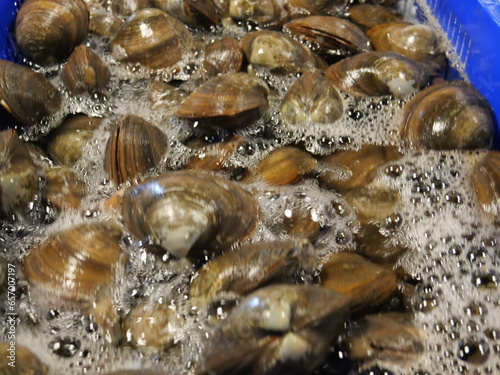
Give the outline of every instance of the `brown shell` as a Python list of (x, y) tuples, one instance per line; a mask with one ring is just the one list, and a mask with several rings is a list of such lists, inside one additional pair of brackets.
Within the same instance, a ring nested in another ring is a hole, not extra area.
[(496, 151), (488, 151), (474, 167), (471, 176), (471, 184), (481, 208), (487, 213), (492, 215), (497, 218), (500, 217), (500, 152)]
[(278, 186), (295, 183), (301, 180), (302, 176), (313, 170), (316, 165), (317, 161), (311, 154), (296, 147), (290, 146), (286, 146), (272, 152), (259, 162), (250, 172), (250, 175), (243, 181), (248, 182), (261, 180), (266, 182), (271, 185)]
[(232, 73), (216, 77), (208, 81), (189, 95), (176, 112), (176, 117), (198, 121), (200, 126), (228, 128), (238, 128), (247, 126), (260, 117), (267, 108), (268, 104), (267, 98), (269, 91), (267, 85), (263, 80), (245, 73)]
[[(110, 53), (118, 60), (125, 63), (140, 64), (151, 69), (161, 69), (171, 67), (180, 62), (189, 50), (193, 42), (191, 34), (183, 23), (170, 15), (158, 9), (148, 8), (137, 12), (124, 23), (110, 43)], [(148, 30), (148, 33), (141, 32), (142, 28)]]
[(356, 25), (340, 18), (327, 16), (311, 16), (302, 18), (289, 22), (285, 26), (292, 34), (305, 37), (305, 39), (319, 47), (319, 51), (323, 56), (334, 55), (339, 55), (343, 56), (372, 50), (371, 44), (365, 33)]
[(338, 15), (343, 14), (349, 1), (350, 0), (286, 0), (287, 5), (292, 17), (308, 15)]
[(361, 186), (355, 189), (348, 191), (345, 195), (346, 199), (357, 212), (359, 221), (363, 224), (374, 223), (380, 224), (385, 222), (386, 218), (394, 214), (401, 200), (398, 192), (385, 187), (384, 187), (372, 184), (365, 186)]
[(219, 143), (213, 144), (198, 148), (199, 152), (191, 157), (189, 159), (185, 169), (203, 170), (212, 171), (219, 171), (223, 168), (225, 163), (230, 159), (243, 143), (243, 137), (240, 135), (236, 135), (230, 139)]
[(249, 1), (245, 0), (228, 0), (229, 5), (228, 10), (228, 15), (235, 20), (249, 21), (265, 27), (281, 26), (286, 21), (288, 14), (282, 1), (272, 0)]
[(46, 171), (45, 172), (46, 185), (45, 194), (46, 199), (55, 207), (60, 211), (64, 209), (77, 209), (80, 205), (81, 201), (86, 194), (87, 189), (84, 181), (80, 179), (80, 178), (76, 172), (65, 166), (58, 167), (54, 167)]
[(122, 23), (122, 20), (111, 14), (105, 13), (91, 13), (90, 16), (89, 28), (89, 32), (106, 38), (110, 38), (114, 36), (120, 28)]
[(152, 168), (156, 167), (160, 162), (168, 147), (168, 143), (167, 136), (159, 129), (152, 124), (137, 116), (133, 115), (126, 115), (119, 117), (108, 141), (105, 153), (104, 168), (111, 179), (117, 186), (127, 181), (131, 181)]
[(357, 4), (349, 7), (349, 20), (365, 30), (367, 30), (378, 25), (400, 21), (403, 17), (392, 9), (388, 7), (376, 4)]
[(494, 131), (493, 119), (489, 105), (479, 92), (469, 85), (461, 81), (438, 83), (421, 91), (407, 103), (404, 109), (404, 115), (400, 128), (400, 137), (408, 147), (418, 149), (436, 149), (440, 150), (453, 149), (468, 149), (489, 148), (492, 143)]
[(319, 179), (322, 185), (342, 193), (365, 185), (372, 181), (382, 166), (401, 157), (396, 147), (372, 145), (367, 144), (358, 150), (353, 150), (339, 151), (327, 156), (322, 159), (322, 164), (325, 168), (324, 172)]
[(150, 0), (111, 0), (111, 9), (113, 14), (127, 18), (136, 12), (142, 9), (149, 8), (150, 6)]
[(15, 27), (15, 34), (16, 42), (23, 54), (37, 63), (50, 65), (68, 57), (76, 46), (82, 43), (88, 32), (89, 24), (89, 13), (85, 0), (27, 0), (22, 5), (16, 18)]
[(177, 18), (183, 22), (191, 26), (200, 26), (208, 28), (208, 27), (220, 24), (220, 10), (214, 2), (213, 0), (150, 0), (153, 6), (162, 10)]
[(237, 39), (230, 37), (225, 37), (207, 45), (205, 49), (205, 57), (202, 64), (203, 75), (208, 78), (227, 73), (236, 73), (241, 71), (243, 59), (243, 53), (240, 47), (240, 43)]
[(56, 113), (61, 107), (62, 101), (62, 97), (58, 90), (42, 75), (26, 67), (4, 60), (0, 60), (0, 100), (3, 107), (4, 107), (25, 126), (31, 126), (39, 122), (43, 119)]
[(428, 74), (422, 65), (404, 56), (395, 53), (387, 52), (366, 52), (346, 58), (332, 65), (325, 71), (325, 75), (329, 78), (336, 87), (350, 94), (357, 96), (375, 96), (391, 94), (398, 98), (403, 98), (423, 87), (428, 81)]
[(139, 240), (148, 241), (179, 258), (191, 255), (196, 251), (203, 249), (220, 250), (228, 247), (251, 234), (256, 226), (259, 214), (259, 205), (252, 195), (229, 180), (204, 173), (193, 171), (177, 171), (163, 174), (145, 181), (139, 185), (126, 190), (122, 199), (122, 212), (128, 230)]
[(437, 54), (438, 52), (438, 39), (436, 34), (430, 26), (403, 22), (395, 22), (379, 25), (374, 27), (367, 32), (368, 37), (376, 50), (379, 51), (395, 52), (417, 61), (422, 61)]
[(27, 280), (31, 289), (31, 295), (52, 306), (57, 303), (75, 305), (90, 304), (94, 301), (98, 291), (112, 280), (116, 268), (120, 263), (122, 256), (122, 251), (119, 243), (121, 235), (120, 231), (103, 223), (84, 224), (52, 234), (46, 241), (32, 249), (28, 255), (22, 259), (21, 266), (24, 276)]
[(286, 125), (301, 126), (306, 125), (311, 123), (328, 124), (330, 125), (343, 116), (343, 101), (333, 84), (319, 72), (305, 72), (289, 89), (282, 103), (280, 114), (283, 121)]
[(351, 312), (356, 313), (364, 312), (371, 310), (379, 306), (389, 298), (396, 289), (397, 285), (397, 280), (395, 272), (371, 262), (359, 255), (346, 252), (332, 254), (328, 261), (323, 265), (321, 275), (321, 285), (336, 292), (348, 295), (352, 299)]
[[(0, 373), (6, 375), (46, 375), (49, 369), (32, 351), (25, 346), (18, 343), (4, 342), (0, 342), (0, 349), (3, 354), (0, 358)], [(12, 351), (14, 360), (10, 358)], [(8, 365), (14, 363), (14, 366)]]
[(38, 190), (39, 184), (38, 180), (37, 167), (34, 162), (25, 143), (21, 141), (14, 130), (9, 129), (4, 131), (0, 132), (0, 216), (11, 219), (13, 215), (23, 214), (27, 210), (28, 204), (34, 197)]
[(84, 146), (92, 139), (94, 130), (98, 128), (102, 120), (101, 118), (91, 117), (81, 114), (68, 116), (63, 123), (50, 134), (48, 139), (47, 150), (51, 157), (56, 163), (70, 167), (76, 163), (81, 158)]
[(97, 54), (88, 47), (84, 45), (79, 45), (70, 56), (66, 64), (61, 72), (61, 80), (68, 90), (73, 95), (79, 95), (83, 93), (102, 93), (105, 91), (111, 75), (108, 67), (100, 58)]

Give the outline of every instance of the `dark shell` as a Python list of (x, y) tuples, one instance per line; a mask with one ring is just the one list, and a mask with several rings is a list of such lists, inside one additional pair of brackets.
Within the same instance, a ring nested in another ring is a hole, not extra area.
[(475, 165), (471, 175), (471, 184), (481, 208), (487, 213), (492, 215), (497, 218), (500, 217), (500, 152), (496, 151), (489, 151)]
[(30, 59), (41, 64), (53, 64), (68, 57), (76, 46), (82, 43), (88, 32), (89, 24), (89, 13), (85, 0), (27, 0), (22, 5), (16, 18), (15, 27), (15, 34), (16, 42), (22, 53)]
[(360, 4), (349, 7), (349, 17), (350, 21), (367, 30), (378, 25), (400, 21), (403, 17), (392, 9), (381, 5), (373, 4)]

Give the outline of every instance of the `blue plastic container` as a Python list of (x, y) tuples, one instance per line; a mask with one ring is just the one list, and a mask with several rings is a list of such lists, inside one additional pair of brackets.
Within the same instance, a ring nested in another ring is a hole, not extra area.
[(20, 6), (20, 1), (4, 0), (0, 0), (0, 59), (15, 61), (18, 61), (20, 58), (15, 47), (15, 43), (12, 32), (16, 15)]

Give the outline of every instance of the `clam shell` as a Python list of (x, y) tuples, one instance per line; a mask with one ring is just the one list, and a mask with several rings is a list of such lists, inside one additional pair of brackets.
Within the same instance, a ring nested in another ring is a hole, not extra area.
[(226, 162), (230, 159), (243, 143), (243, 137), (240, 135), (236, 135), (230, 139), (219, 143), (213, 144), (198, 148), (199, 152), (191, 157), (189, 159), (185, 169), (203, 170), (212, 171), (219, 171), (224, 168)]
[(208, 81), (189, 95), (176, 112), (177, 117), (196, 121), (202, 126), (228, 128), (236, 128), (245, 127), (260, 117), (267, 108), (268, 104), (267, 98), (269, 91), (266, 83), (262, 80), (245, 73), (234, 73), (218, 76)]
[(492, 215), (497, 218), (500, 217), (500, 152), (496, 151), (489, 151), (475, 165), (470, 178), (471, 183), (477, 199), (480, 205), (485, 212)]
[(346, 200), (355, 208), (358, 214), (358, 219), (362, 224), (373, 223), (377, 223), (381, 224), (385, 222), (385, 219), (394, 213), (401, 200), (398, 192), (389, 188), (372, 184), (361, 186), (346, 193), (345, 196)]
[(162, 10), (177, 18), (183, 22), (191, 26), (200, 26), (208, 28), (212, 26), (220, 24), (220, 11), (213, 0), (152, 0), (151, 2), (154, 7)]
[(154, 125), (135, 115), (123, 115), (117, 121), (115, 127), (107, 144), (105, 154), (104, 167), (110, 178), (117, 186), (127, 181), (131, 181), (152, 168), (156, 167), (167, 150), (168, 141), (166, 135)]
[(232, 18), (236, 20), (248, 21), (259, 24), (259, 25), (269, 27), (282, 25), (288, 17), (284, 4), (282, 2), (275, 0), (262, 0), (258, 1), (240, 0), (229, 0), (228, 14)]
[(218, 75), (229, 73), (236, 73), (241, 71), (243, 60), (243, 53), (240, 47), (240, 43), (237, 39), (230, 37), (225, 37), (207, 45), (205, 49), (205, 57), (202, 64), (203, 75), (206, 77), (214, 77)]
[(4, 60), (0, 60), (0, 93), (1, 105), (4, 107), (25, 126), (31, 126), (39, 122), (46, 117), (53, 115), (60, 109), (62, 102), (62, 97), (58, 90), (42, 75), (26, 67)]
[(68, 57), (76, 46), (82, 43), (87, 34), (89, 26), (89, 12), (85, 1), (81, 0), (27, 0), (22, 5), (16, 18), (15, 25), (15, 40), (22, 53), (30, 59), (38, 63), (50, 65)]
[(259, 214), (259, 205), (252, 195), (234, 183), (223, 178), (195, 171), (177, 171), (167, 173), (147, 180), (139, 185), (126, 190), (122, 199), (122, 211), (127, 228), (138, 240), (150, 242), (177, 257), (186, 257), (189, 253), (203, 249), (219, 250), (227, 247), (249, 235), (255, 228)]
[(494, 131), (493, 119), (489, 105), (479, 92), (469, 85), (460, 81), (438, 83), (421, 91), (406, 104), (400, 128), (400, 137), (408, 147), (416, 149), (435, 149), (439, 150), (454, 149), (468, 149), (489, 148), (492, 143)]
[[(116, 59), (124, 63), (139, 64), (151, 69), (162, 69), (171, 67), (180, 62), (190, 49), (193, 42), (191, 34), (183, 23), (166, 13), (158, 9), (148, 8), (134, 13), (121, 27), (110, 43), (110, 52)], [(142, 31), (147, 29), (147, 33)]]
[(130, 17), (132, 15), (136, 12), (142, 9), (149, 8), (150, 6), (150, 0), (111, 0), (111, 9), (113, 14), (126, 18)]
[(370, 29), (375, 26), (388, 23), (401, 21), (403, 17), (392, 9), (385, 6), (374, 4), (357, 4), (349, 7), (349, 20), (365, 30)]
[(110, 38), (114, 36), (120, 28), (122, 23), (122, 20), (115, 16), (107, 13), (92, 13), (91, 11), (90, 17), (89, 28), (89, 32), (106, 38)]
[(79, 208), (81, 201), (86, 194), (87, 189), (85, 183), (80, 178), (76, 172), (65, 166), (61, 166), (59, 167), (53, 167), (45, 172), (46, 183), (45, 196), (48, 201), (60, 211), (64, 209), (75, 209)]

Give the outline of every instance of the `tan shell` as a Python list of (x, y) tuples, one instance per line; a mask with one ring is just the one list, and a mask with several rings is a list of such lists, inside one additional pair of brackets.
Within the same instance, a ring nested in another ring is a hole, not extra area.
[(330, 125), (343, 116), (343, 102), (337, 90), (327, 78), (319, 72), (306, 72), (290, 87), (283, 101), (280, 113), (281, 117), (285, 124), (295, 126), (301, 126), (313, 123), (326, 124)]
[(54, 167), (46, 171), (45, 172), (46, 183), (45, 196), (50, 203), (60, 211), (64, 209), (75, 209), (79, 208), (81, 201), (86, 194), (87, 189), (84, 181), (80, 179), (80, 178), (76, 172), (65, 166), (61, 166), (59, 167)]
[(99, 223), (84, 224), (52, 234), (48, 240), (32, 249), (28, 255), (22, 259), (21, 266), (23, 273), (29, 284), (31, 291), (31, 296), (44, 303), (49, 303), (51, 307), (55, 304), (63, 305), (67, 304), (80, 306), (91, 304), (95, 299), (97, 291), (113, 280), (115, 268), (119, 266), (122, 258), (122, 252), (119, 242), (121, 235), (120, 231), (115, 228)]
[(305, 37), (306, 40), (318, 46), (321, 55), (325, 56), (348, 55), (363, 52), (372, 51), (371, 43), (365, 33), (356, 25), (340, 18), (327, 16), (311, 16), (302, 18), (289, 22), (285, 26), (292, 34)]
[(207, 45), (205, 49), (205, 57), (202, 64), (203, 75), (208, 78), (227, 73), (236, 73), (241, 71), (243, 60), (243, 53), (240, 47), (240, 43), (237, 39), (230, 37), (225, 37)]
[(163, 174), (145, 181), (139, 185), (126, 190), (122, 199), (123, 216), (128, 230), (139, 240), (148, 241), (179, 258), (188, 256), (201, 249), (219, 250), (227, 247), (249, 235), (255, 228), (259, 214), (259, 205), (252, 195), (234, 183), (223, 178), (195, 171), (177, 171)]
[(73, 95), (79, 95), (83, 93), (103, 93), (106, 89), (111, 75), (108, 67), (94, 51), (84, 45), (79, 45), (70, 56), (66, 64), (61, 72), (61, 80), (68, 90)]
[(245, 0), (228, 0), (229, 5), (228, 9), (228, 13), (230, 17), (236, 20), (248, 21), (256, 23), (262, 26), (280, 26), (287, 20), (288, 15), (282, 2), (275, 0), (261, 0), (257, 1)]
[(104, 167), (110, 178), (117, 186), (127, 181), (131, 181), (152, 168), (156, 167), (167, 150), (168, 143), (166, 135), (159, 129), (145, 120), (135, 115), (125, 115), (118, 118), (115, 127), (107, 144), (105, 154)]
[(180, 118), (192, 120), (198, 122), (200, 126), (227, 128), (239, 128), (247, 126), (260, 117), (268, 107), (267, 97), (269, 92), (267, 85), (263, 80), (245, 73), (233, 73), (219, 76), (208, 81), (189, 95), (176, 112), (176, 116)]
[(403, 17), (391, 8), (376, 4), (357, 4), (349, 7), (349, 20), (366, 30), (379, 25), (388, 23), (401, 21)]
[(492, 215), (497, 218), (500, 217), (500, 152), (496, 151), (488, 151), (475, 166), (471, 175), (471, 184), (481, 208), (487, 213)]
[(328, 77), (336, 87), (350, 94), (363, 97), (368, 96), (375, 96), (391, 94), (398, 98), (406, 97), (424, 86), (428, 80), (428, 75), (424, 67), (417, 62), (395, 53), (385, 52), (366, 52), (346, 58), (330, 66), (325, 72), (326, 77)]
[(15, 27), (15, 34), (16, 42), (22, 53), (35, 62), (42, 64), (50, 65), (68, 57), (76, 46), (82, 43), (87, 34), (89, 25), (89, 13), (85, 0), (28, 0), (23, 3), (16, 18)]
[(1, 105), (5, 108), (25, 126), (31, 126), (39, 122), (46, 117), (53, 115), (59, 110), (62, 104), (62, 97), (58, 90), (42, 75), (26, 67), (4, 60), (0, 60), (0, 99)]
[(421, 91), (406, 104), (404, 111), (404, 115), (400, 128), (400, 136), (408, 147), (416, 149), (436, 149), (440, 150), (453, 149), (468, 149), (489, 148), (492, 144), (494, 128), (491, 110), (487, 102), (478, 91), (468, 84), (461, 81), (438, 83)]
[[(162, 69), (172, 67), (183, 59), (184, 55), (189, 51), (193, 42), (191, 34), (182, 22), (162, 11), (158, 9), (148, 8), (137, 12), (124, 23), (110, 43), (110, 52), (116, 59), (124, 63), (139, 64), (151, 69)], [(144, 34), (141, 29), (146, 28), (149, 32)]]
[(111, 9), (113, 14), (126, 18), (130, 17), (134, 13), (142, 9), (149, 8), (150, 6), (150, 0), (111, 0)]
[(358, 214), (358, 219), (362, 224), (373, 223), (384, 223), (385, 219), (396, 212), (397, 207), (401, 200), (399, 193), (386, 187), (371, 184), (366, 186), (361, 186), (346, 193), (345, 196), (346, 200), (355, 208)]

